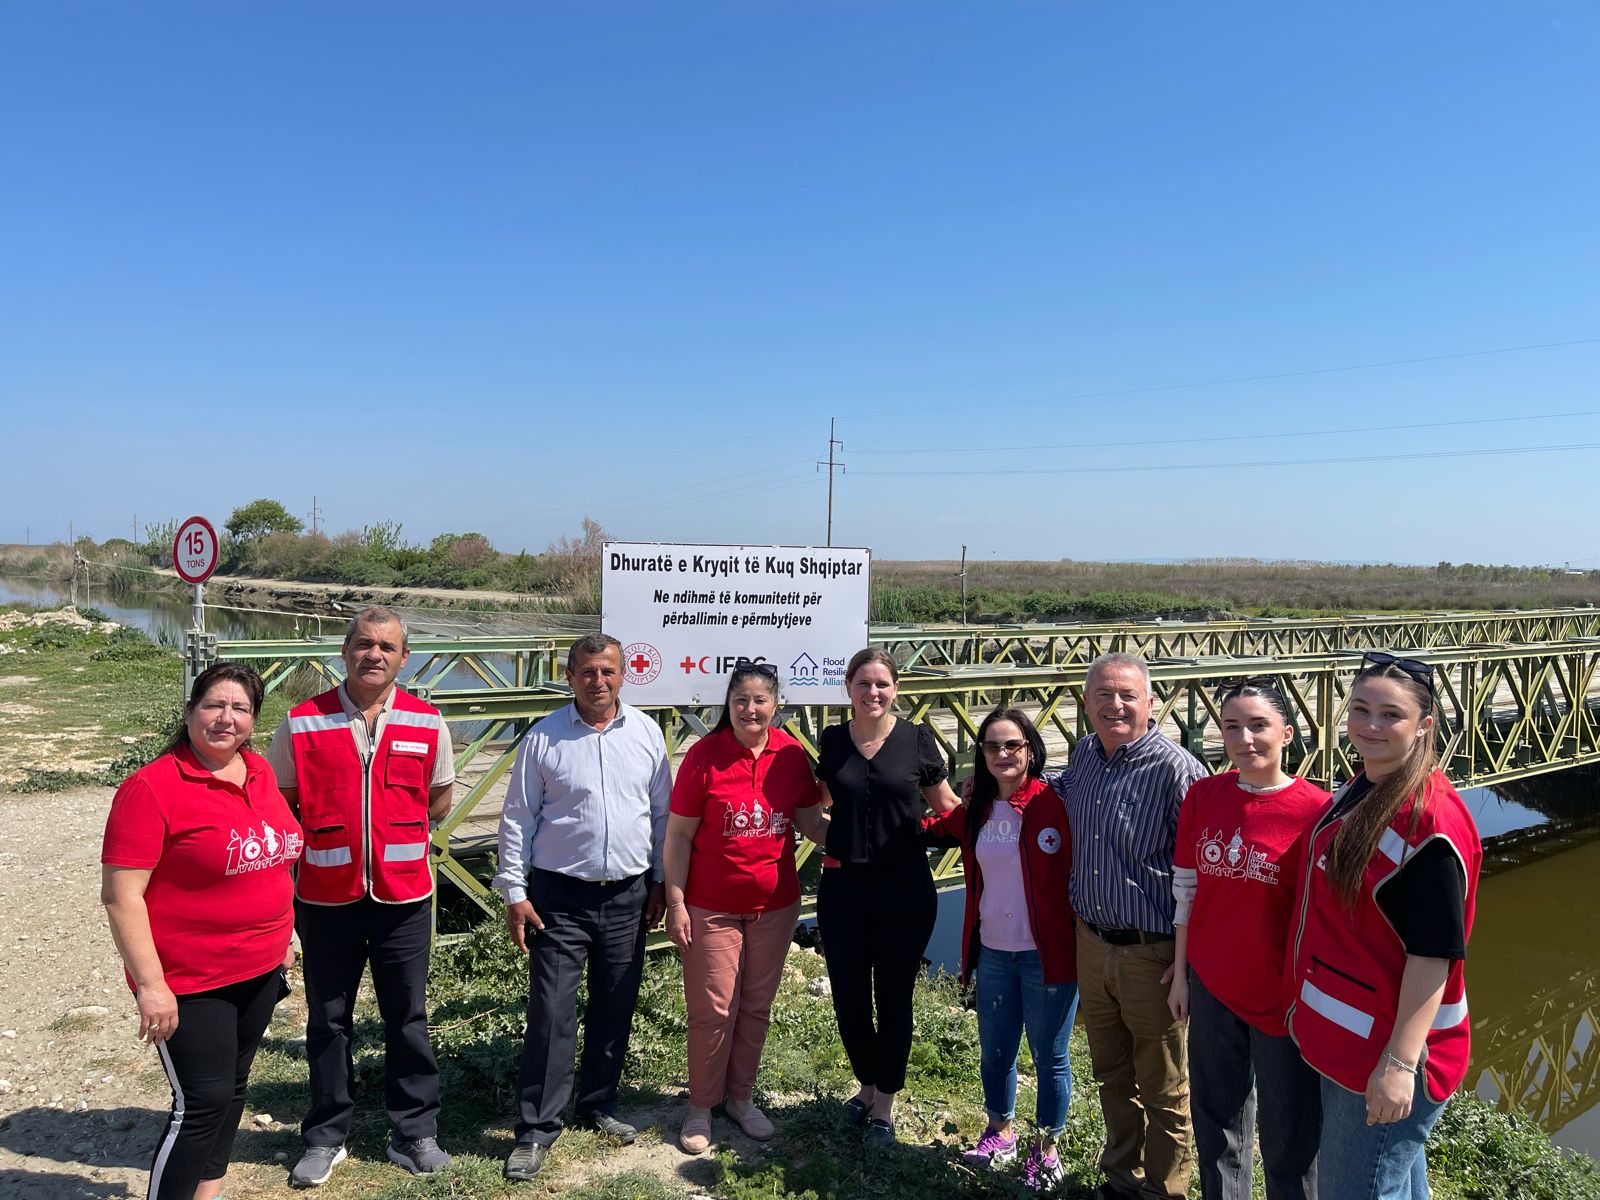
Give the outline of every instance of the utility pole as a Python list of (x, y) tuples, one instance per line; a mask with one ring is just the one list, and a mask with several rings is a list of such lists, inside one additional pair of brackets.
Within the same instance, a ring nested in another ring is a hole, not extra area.
[(309, 515), (311, 523), (311, 531), (314, 535), (318, 532), (318, 528), (320, 512), (315, 494)]
[(960, 568), (956, 576), (960, 579), (961, 593), (961, 604), (962, 624), (967, 625), (967, 572), (966, 567), (967, 545), (963, 543)]
[(845, 444), (835, 438), (835, 418), (830, 417), (830, 427), (828, 443), (828, 456), (826, 462), (818, 460), (817, 465), (818, 469), (826, 465), (828, 472), (827, 518), (826, 545), (832, 547), (833, 486), (835, 467), (843, 474), (846, 464), (835, 459), (835, 448), (842, 451)]
[(134, 544), (138, 544), (139, 540), (139, 526), (136, 511), (133, 515), (132, 528), (132, 535), (131, 539)]

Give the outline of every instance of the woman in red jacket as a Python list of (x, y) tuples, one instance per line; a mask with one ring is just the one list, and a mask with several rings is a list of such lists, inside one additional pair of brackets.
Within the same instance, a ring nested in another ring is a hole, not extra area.
[(1268, 1200), (1307, 1200), (1317, 1195), (1315, 1167), (1320, 1129), (1320, 1082), (1303, 1061), (1283, 1025), (1285, 950), (1309, 828), (1329, 800), (1326, 792), (1283, 771), (1283, 752), (1295, 735), (1288, 705), (1271, 677), (1255, 677), (1226, 687), (1218, 706), (1224, 746), (1235, 770), (1194, 782), (1180, 810), (1174, 861), (1176, 947), (1169, 1006), (1175, 1019), (1188, 1020), (1191, 1103), (1202, 1195), (1208, 1200), (1250, 1195), (1257, 1109)]
[(247, 749), (264, 694), (260, 676), (247, 666), (219, 662), (197, 677), (180, 727), (165, 753), (126, 779), (113, 800), (104, 835), (102, 899), (138, 1005), (140, 1037), (155, 1045), (173, 1092), (173, 1107), (151, 1165), (150, 1200), (212, 1200), (219, 1195), (243, 1106), (249, 1068), (278, 998), (286, 993), (283, 973), (292, 962), (292, 867), (302, 851), (302, 834), (265, 759)]
[(1050, 1190), (1064, 1175), (1056, 1145), (1064, 1129), (1071, 1089), (1068, 1043), (1077, 1005), (1077, 975), (1072, 911), (1068, 897), (1071, 854), (1066, 813), (1058, 793), (1042, 780), (1046, 753), (1038, 731), (1026, 715), (1012, 708), (992, 712), (981, 724), (970, 797), (964, 805), (923, 821), (930, 838), (960, 842), (966, 880), (962, 964), (963, 985), (975, 975), (982, 1083), (989, 1126), (965, 1157), (970, 1164), (995, 1167), (1016, 1158), (1018, 1140), (1013, 1127), (1017, 1053), (1025, 1029), (1037, 1075), (1036, 1134), (1025, 1168), (1025, 1182), (1035, 1190)]
[(1428, 1196), (1424, 1143), (1446, 1100), (1464, 1081), (1471, 1044), (1463, 965), (1473, 920), (1482, 851), (1475, 824), (1460, 797), (1436, 765), (1433, 678), (1428, 663), (1369, 651), (1352, 685), (1346, 720), (1350, 745), (1363, 759), (1363, 770), (1339, 790), (1312, 829), (1302, 878), (1293, 943), (1288, 1028), (1306, 1062), (1323, 1076), (1319, 1188), (1320, 1200), (1414, 1200)]

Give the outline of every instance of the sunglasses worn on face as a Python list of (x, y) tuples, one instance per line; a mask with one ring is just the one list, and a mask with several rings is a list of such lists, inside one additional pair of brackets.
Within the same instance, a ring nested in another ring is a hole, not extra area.
[(1363, 656), (1361, 664), (1363, 670), (1369, 665), (1378, 666), (1394, 666), (1428, 689), (1430, 693), (1434, 692), (1433, 668), (1428, 664), (1415, 659), (1399, 657), (1384, 651), (1368, 651)]
[(754, 672), (769, 676), (776, 679), (779, 674), (778, 668), (775, 664), (764, 662), (756, 662), (747, 658), (741, 657), (735, 661), (734, 672)]
[(991, 755), (997, 755), (1001, 753), (1016, 754), (1027, 747), (1027, 741), (1016, 739), (1001, 741), (983, 741), (980, 745), (984, 752)]

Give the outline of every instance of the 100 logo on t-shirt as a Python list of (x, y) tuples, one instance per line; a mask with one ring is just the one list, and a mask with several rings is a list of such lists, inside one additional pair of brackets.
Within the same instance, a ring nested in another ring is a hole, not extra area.
[(296, 860), (300, 856), (302, 845), (301, 835), (294, 833), (283, 834), (264, 822), (260, 835), (252, 826), (242, 834), (235, 828), (228, 846), (228, 861), (225, 874), (233, 875), (265, 869)]

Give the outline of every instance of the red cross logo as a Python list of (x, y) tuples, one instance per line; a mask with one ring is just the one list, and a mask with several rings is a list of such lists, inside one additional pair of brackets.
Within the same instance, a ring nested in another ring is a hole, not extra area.
[(1040, 849), (1047, 854), (1053, 854), (1059, 851), (1061, 844), (1060, 832), (1053, 828), (1046, 828), (1039, 833), (1037, 840)]
[(695, 670), (696, 661), (693, 656), (686, 656), (679, 665), (685, 673), (691, 673)]
[(660, 652), (652, 645), (640, 642), (627, 646), (623, 652), (624, 676), (626, 684), (638, 686), (647, 684), (656, 679), (661, 670), (663, 662)]

